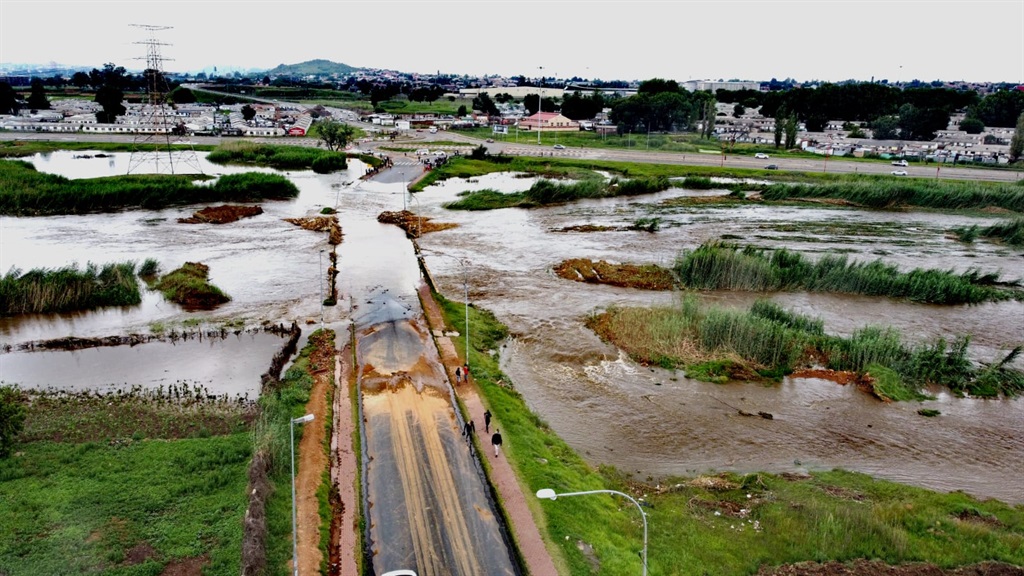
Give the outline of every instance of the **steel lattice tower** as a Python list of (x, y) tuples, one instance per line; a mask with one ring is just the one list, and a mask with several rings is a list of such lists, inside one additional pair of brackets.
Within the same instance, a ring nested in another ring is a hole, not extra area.
[(168, 173), (202, 173), (198, 158), (188, 138), (188, 130), (168, 103), (168, 86), (163, 67), (165, 59), (161, 53), (161, 46), (169, 46), (155, 37), (156, 32), (170, 29), (173, 27), (133, 24), (131, 26), (144, 29), (150, 36), (146, 40), (134, 43), (147, 46), (147, 57), (137, 59), (146, 61), (147, 98), (136, 118), (134, 143), (128, 169), (129, 175), (145, 167), (145, 172)]

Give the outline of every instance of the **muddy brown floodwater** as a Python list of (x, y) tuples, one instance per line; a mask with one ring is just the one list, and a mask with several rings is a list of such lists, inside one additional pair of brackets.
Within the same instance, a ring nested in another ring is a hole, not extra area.
[[(461, 300), (463, 276), (468, 274), (471, 301), (496, 313), (513, 335), (501, 349), (502, 366), (532, 408), (592, 464), (611, 464), (640, 478), (695, 474), (715, 470), (779, 472), (842, 468), (943, 491), (961, 490), (982, 498), (992, 497), (1013, 503), (1024, 503), (1024, 399), (961, 399), (933, 389), (934, 401), (883, 404), (852, 387), (815, 379), (788, 379), (774, 386), (746, 383), (719, 385), (689, 380), (680, 372), (637, 365), (582, 326), (583, 317), (610, 305), (670, 305), (678, 295), (572, 282), (555, 277), (552, 268), (566, 258), (670, 265), (680, 250), (722, 238), (766, 248), (785, 247), (814, 255), (837, 250), (864, 261), (881, 257), (907, 270), (915, 267), (1000, 272), (1004, 278), (1020, 279), (1023, 271), (1020, 250), (981, 241), (967, 246), (952, 239), (947, 231), (956, 226), (991, 223), (993, 219), (956, 215), (774, 206), (692, 207), (666, 205), (663, 201), (682, 196), (709, 194), (674, 190), (638, 198), (598, 200), (532, 210), (509, 209), (470, 213), (447, 211), (439, 206), (461, 191), (490, 187), (508, 191), (527, 188), (531, 183), (496, 174), (471, 181), (452, 180), (419, 193), (424, 215), (458, 223), (459, 227), (423, 236), (421, 246), (470, 262), (467, 274), (452, 258), (425, 257), (443, 293)], [(824, 319), (826, 331), (845, 336), (866, 325), (894, 326), (912, 342), (970, 334), (972, 358), (993, 361), (1024, 341), (1024, 302), (945, 307), (868, 297), (802, 293), (765, 294), (788, 309)], [(713, 292), (699, 295), (708, 304), (746, 308), (762, 294)], [(643, 216), (662, 219), (658, 233), (622, 231), (622, 227)], [(919, 408), (936, 408), (942, 415), (929, 419), (916, 414)], [(773, 420), (741, 416), (739, 411), (772, 413)], [(610, 231), (561, 232), (575, 226)]]

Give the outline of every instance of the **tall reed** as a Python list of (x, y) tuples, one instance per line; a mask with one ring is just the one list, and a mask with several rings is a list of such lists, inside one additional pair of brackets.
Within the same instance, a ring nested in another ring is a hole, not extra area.
[(827, 255), (812, 263), (800, 254), (783, 249), (770, 251), (713, 241), (682, 253), (673, 267), (684, 286), (704, 290), (736, 290), (759, 291), (798, 290), (862, 294), (907, 299), (914, 301), (941, 304), (961, 304), (1024, 298), (1018, 282), (1003, 282), (1011, 287), (997, 286), (1000, 282), (997, 274), (982, 274), (975, 269), (959, 274), (949, 271), (918, 269), (903, 273), (894, 265), (877, 260), (865, 263), (851, 261), (844, 255)]
[(76, 264), (57, 269), (34, 269), (23, 274), (20, 269), (12, 269), (0, 279), (0, 315), (10, 315), (32, 313), (52, 313), (91, 309), (104, 306), (122, 306), (135, 305), (141, 303), (141, 295), (136, 275), (134, 262), (111, 263), (101, 267), (89, 262), (84, 270), (80, 270)]
[(298, 188), (284, 176), (274, 174), (248, 173), (221, 176), (213, 186), (195, 185), (195, 175), (126, 175), (102, 178), (70, 180), (61, 176), (37, 172), (32, 165), (22, 161), (2, 161), (0, 165), (0, 214), (23, 216), (106, 212), (129, 208), (156, 209), (172, 206), (222, 201), (229, 202), (250, 202), (268, 198), (290, 198), (298, 195)]

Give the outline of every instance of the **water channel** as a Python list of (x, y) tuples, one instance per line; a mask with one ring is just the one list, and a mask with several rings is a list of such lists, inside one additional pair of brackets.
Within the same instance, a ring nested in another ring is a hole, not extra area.
[[(1020, 251), (983, 241), (962, 245), (947, 234), (950, 227), (994, 222), (986, 217), (922, 213), (763, 206), (719, 208), (679, 206), (666, 201), (693, 193), (677, 189), (642, 197), (588, 201), (544, 209), (459, 212), (442, 208), (461, 191), (488, 188), (510, 191), (528, 188), (532, 180), (499, 173), (471, 180), (452, 180), (429, 187), (409, 207), (425, 216), (460, 226), (421, 237), (427, 262), (445, 295), (461, 300), (464, 271), (454, 259), (431, 256), (429, 250), (467, 260), (471, 301), (495, 312), (514, 334), (501, 350), (503, 367), (531, 407), (592, 464), (608, 463), (642, 478), (720, 470), (796, 471), (842, 467), (940, 490), (956, 490), (1017, 503), (1024, 502), (1024, 401), (957, 399), (939, 390), (926, 402), (883, 404), (855, 390), (821, 380), (789, 379), (776, 386), (745, 384), (714, 385), (686, 379), (683, 374), (636, 365), (582, 327), (582, 318), (596, 309), (614, 305), (671, 304), (676, 295), (569, 282), (554, 276), (550, 267), (567, 257), (670, 264), (680, 250), (723, 237), (763, 247), (787, 247), (813, 254), (839, 250), (859, 259), (883, 258), (904, 268), (978, 269), (1016, 279), (1024, 275)], [(240, 319), (247, 325), (319, 319), (319, 249), (329, 249), (324, 237), (283, 222), (281, 218), (311, 215), (337, 203), (346, 240), (339, 248), (341, 303), (324, 311), (327, 325), (341, 327), (381, 290), (411, 291), (418, 277), (414, 257), (387, 261), (385, 269), (376, 253), (380, 243), (409, 242), (374, 220), (379, 211), (402, 209), (401, 185), (356, 181), (364, 168), (356, 161), (348, 172), (325, 176), (302, 171), (286, 173), (301, 190), (295, 201), (263, 203), (264, 215), (225, 226), (176, 224), (198, 207), (98, 215), (0, 219), (0, 270), (156, 257), (166, 271), (186, 261), (202, 261), (211, 267), (211, 279), (234, 299), (211, 313), (188, 313), (155, 297), (139, 307), (63, 316), (0, 319), (0, 344), (69, 336), (108, 336), (196, 319), (211, 323)], [(982, 362), (997, 359), (1024, 340), (1024, 302), (951, 307), (929, 306), (878, 298), (784, 293), (769, 296), (790, 310), (823, 318), (827, 332), (846, 335), (865, 325), (892, 325), (913, 341), (971, 334), (971, 355)], [(71, 159), (72, 153), (53, 153), (48, 161), (29, 159), (41, 169), (73, 177), (98, 175), (78, 167), (98, 160)], [(585, 224), (620, 227), (652, 214), (662, 219), (660, 231), (563, 232), (567, 227)], [(96, 366), (104, 374), (93, 381), (132, 382), (137, 365), (115, 361)], [(761, 295), (740, 293), (706, 293), (700, 298), (719, 305), (745, 307)], [(739, 416), (738, 409), (773, 413), (773, 421)], [(922, 406), (942, 411), (938, 418), (923, 418), (916, 413)], [(204, 164), (207, 174), (246, 170)], [(0, 354), (0, 379), (6, 379), (8, 354)], [(105, 174), (122, 173), (117, 155)], [(225, 355), (264, 353), (255, 349)], [(33, 372), (31, 361), (20, 371)]]

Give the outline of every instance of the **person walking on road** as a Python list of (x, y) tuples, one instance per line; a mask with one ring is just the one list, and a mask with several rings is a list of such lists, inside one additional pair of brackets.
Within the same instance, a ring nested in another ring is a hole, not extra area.
[(469, 383), (470, 371), (468, 364), (468, 363), (463, 365), (463, 369), (462, 371), (464, 376), (467, 383), (468, 384)]
[(485, 432), (489, 432), (489, 426), (492, 416), (488, 409), (486, 410), (484, 414), (485, 426)]
[(467, 441), (467, 443), (472, 443), (472, 434), (475, 433), (475, 424), (473, 420), (470, 420), (465, 423), (463, 434)]
[(455, 375), (457, 384), (461, 383), (462, 379), (462, 372), (461, 367), (457, 367), (455, 371)]
[(492, 444), (494, 448), (495, 456), (497, 458), (499, 454), (502, 441), (502, 437), (498, 429), (496, 428), (495, 432), (492, 436)]

